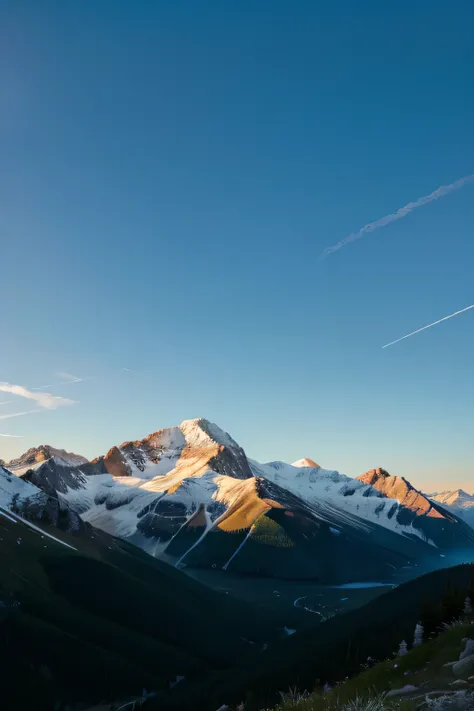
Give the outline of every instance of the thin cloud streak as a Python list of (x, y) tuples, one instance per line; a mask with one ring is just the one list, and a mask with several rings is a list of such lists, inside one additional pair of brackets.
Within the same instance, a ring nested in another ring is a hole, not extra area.
[[(61, 386), (87, 381), (92, 379), (91, 377), (81, 378), (65, 372), (59, 372), (55, 374), (61, 381), (55, 385), (58, 387), (63, 387)], [(40, 391), (49, 389), (56, 387), (52, 384), (45, 385), (38, 387), (34, 387), (30, 389), (33, 391)]]
[(15, 385), (5, 382), (0, 382), (0, 391), (10, 393), (36, 402), (41, 408), (50, 409), (56, 409), (59, 407), (73, 405), (75, 401), (58, 396), (54, 396), (50, 393), (34, 391), (34, 392), (21, 385)]
[(68, 384), (80, 382), (83, 382), (84, 379), (65, 372), (58, 372), (56, 375), (60, 378), (65, 381), (63, 384)]
[(4, 420), (12, 418), (17, 417), (23, 416), (39, 412), (39, 410), (29, 410), (31, 411), (26, 411), (4, 415), (0, 415), (0, 420)]
[(4, 433), (0, 433), (0, 437), (11, 438), (21, 438), (24, 436), (20, 435), (17, 435)]
[(407, 204), (393, 213), (373, 222), (367, 224), (359, 230), (350, 234), (349, 236), (324, 250), (321, 256), (323, 259), (330, 254), (339, 250), (348, 244), (362, 238), (365, 234), (370, 233), (406, 216), (419, 207), (437, 200), (461, 188), (474, 180), (474, 173), (458, 180), (451, 184), (445, 186), (441, 186), (430, 194)]
[(65, 372), (61, 372), (56, 374), (58, 377), (62, 378), (62, 382), (57, 385), (60, 387), (67, 385), (84, 382), (89, 381), (94, 378), (93, 376), (83, 377), (78, 377)]
[(474, 304), (455, 312), (432, 323), (418, 329), (402, 337), (384, 345), (382, 348), (383, 349), (387, 348), (399, 342), (408, 338), (442, 322), (452, 318), (469, 310), (474, 308)]

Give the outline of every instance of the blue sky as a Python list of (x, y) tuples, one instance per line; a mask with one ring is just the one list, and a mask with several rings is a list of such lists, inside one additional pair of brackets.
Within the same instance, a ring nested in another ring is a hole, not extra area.
[[(474, 377), (474, 309), (383, 351), (382, 344), (473, 303), (474, 187), (472, 183), (320, 260), (321, 251), (367, 224), (474, 171), (474, 97), (473, 2), (342, 0), (336, 3), (270, 0), (260, 2), (87, 0), (80, 2), (18, 0), (2, 3), (0, 30), (0, 214), (2, 321), (0, 381), (32, 389), (47, 385), (54, 396), (77, 401), (65, 407), (0, 391), (0, 433), (18, 436), (0, 438), (0, 456), (7, 460), (31, 446), (48, 442), (92, 457), (119, 443), (195, 416), (205, 416), (233, 434), (251, 456), (262, 460), (312, 457), (322, 465), (355, 475), (378, 465), (430, 489), (459, 485), (474, 491)], [(70, 384), (59, 372), (71, 373), (83, 381)]]

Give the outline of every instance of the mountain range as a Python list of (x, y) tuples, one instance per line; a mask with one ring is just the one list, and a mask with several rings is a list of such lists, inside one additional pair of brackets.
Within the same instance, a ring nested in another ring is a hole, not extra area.
[(455, 489), (429, 495), (429, 498), (433, 501), (439, 503), (444, 508), (453, 513), (467, 522), (474, 527), (474, 495), (471, 495), (461, 489)]
[[(425, 495), (404, 478), (377, 467), (354, 479), (304, 458), (292, 463), (254, 461), (229, 434), (207, 420), (197, 418), (115, 447), (94, 461), (44, 444), (0, 467), (0, 632), (8, 653), (3, 665), (2, 699), (8, 708), (34, 708), (45, 711), (73, 704), (82, 709), (104, 700), (120, 706), (138, 699), (146, 709), (206, 711), (243, 700), (250, 711), (274, 704), (281, 689), (310, 688), (319, 680), (335, 681), (358, 670), (369, 654), (383, 659), (397, 649), (401, 636), (408, 639), (421, 615), (456, 614), (474, 587), (473, 566), (448, 567), (462, 557), (466, 562), (474, 558), (474, 530), (467, 521), (473, 498), (461, 490)], [(256, 605), (256, 597), (245, 602), (211, 581), (213, 577), (238, 580), (240, 586), (256, 586), (268, 580), (265, 605)], [(289, 589), (285, 604), (273, 606), (270, 599)], [(375, 587), (352, 605), (347, 597)], [(210, 586), (194, 580), (201, 569)]]
[(319, 466), (314, 460), (305, 458), (291, 464), (278, 461), (263, 464), (248, 458), (242, 447), (225, 431), (200, 417), (151, 434), (141, 440), (125, 442), (93, 461), (49, 446), (34, 448), (4, 466), (10, 475), (10, 493), (3, 491), (3, 505), (27, 517), (61, 519), (65, 527), (88, 524), (134, 544), (153, 556), (181, 568), (204, 568), (246, 575), (315, 580), (325, 583), (342, 583), (386, 578), (428, 559), (430, 567), (442, 567), (444, 557), (455, 551), (474, 551), (474, 529), (468, 524), (465, 507), (456, 505), (449, 497), (424, 495), (401, 476), (392, 476), (379, 467), (355, 479)]

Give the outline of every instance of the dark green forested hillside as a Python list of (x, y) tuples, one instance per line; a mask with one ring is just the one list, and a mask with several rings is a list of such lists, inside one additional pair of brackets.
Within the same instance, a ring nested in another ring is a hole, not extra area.
[(38, 709), (52, 709), (57, 701), (96, 701), (139, 695), (144, 687), (171, 697), (170, 686), (179, 675), (189, 684), (230, 668), (248, 654), (252, 654), (283, 636), (282, 621), (248, 604), (213, 591), (166, 564), (157, 561), (132, 546), (89, 528), (87, 536), (74, 536), (49, 528), (56, 540), (7, 513), (0, 511), (0, 644), (5, 652), (2, 664), (2, 699), (23, 708), (30, 702)]
[[(222, 704), (246, 700), (246, 711), (271, 705), (278, 697), (278, 691), (294, 686), (312, 690), (317, 680), (333, 682), (356, 673), (369, 655), (380, 660), (392, 654), (403, 638), (410, 639), (417, 621), (422, 618), (427, 633), (458, 614), (468, 593), (474, 600), (473, 566), (466, 565), (431, 573), (391, 590), (362, 607), (309, 628), (303, 613), (294, 610), (288, 621), (264, 609), (218, 593), (130, 545), (88, 527), (76, 536), (51, 528), (40, 530), (0, 509), (0, 643), (4, 652), (2, 664), (2, 696), (6, 709), (29, 708), (50, 711), (60, 702), (84, 702), (115, 701), (141, 695), (144, 687), (156, 695), (143, 705), (150, 710), (169, 711), (185, 708), (191, 711), (214, 711)], [(297, 634), (285, 638), (282, 624), (297, 626)]]

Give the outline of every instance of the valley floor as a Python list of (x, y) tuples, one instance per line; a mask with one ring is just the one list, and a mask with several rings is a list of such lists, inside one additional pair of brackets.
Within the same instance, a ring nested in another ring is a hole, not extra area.
[(311, 581), (280, 580), (271, 578), (238, 576), (226, 572), (187, 568), (185, 572), (195, 579), (219, 591), (252, 603), (256, 603), (281, 614), (290, 613), (295, 609), (307, 612), (308, 625), (324, 619), (360, 607), (396, 586), (396, 582), (370, 582), (351, 585), (333, 586), (319, 584)]

